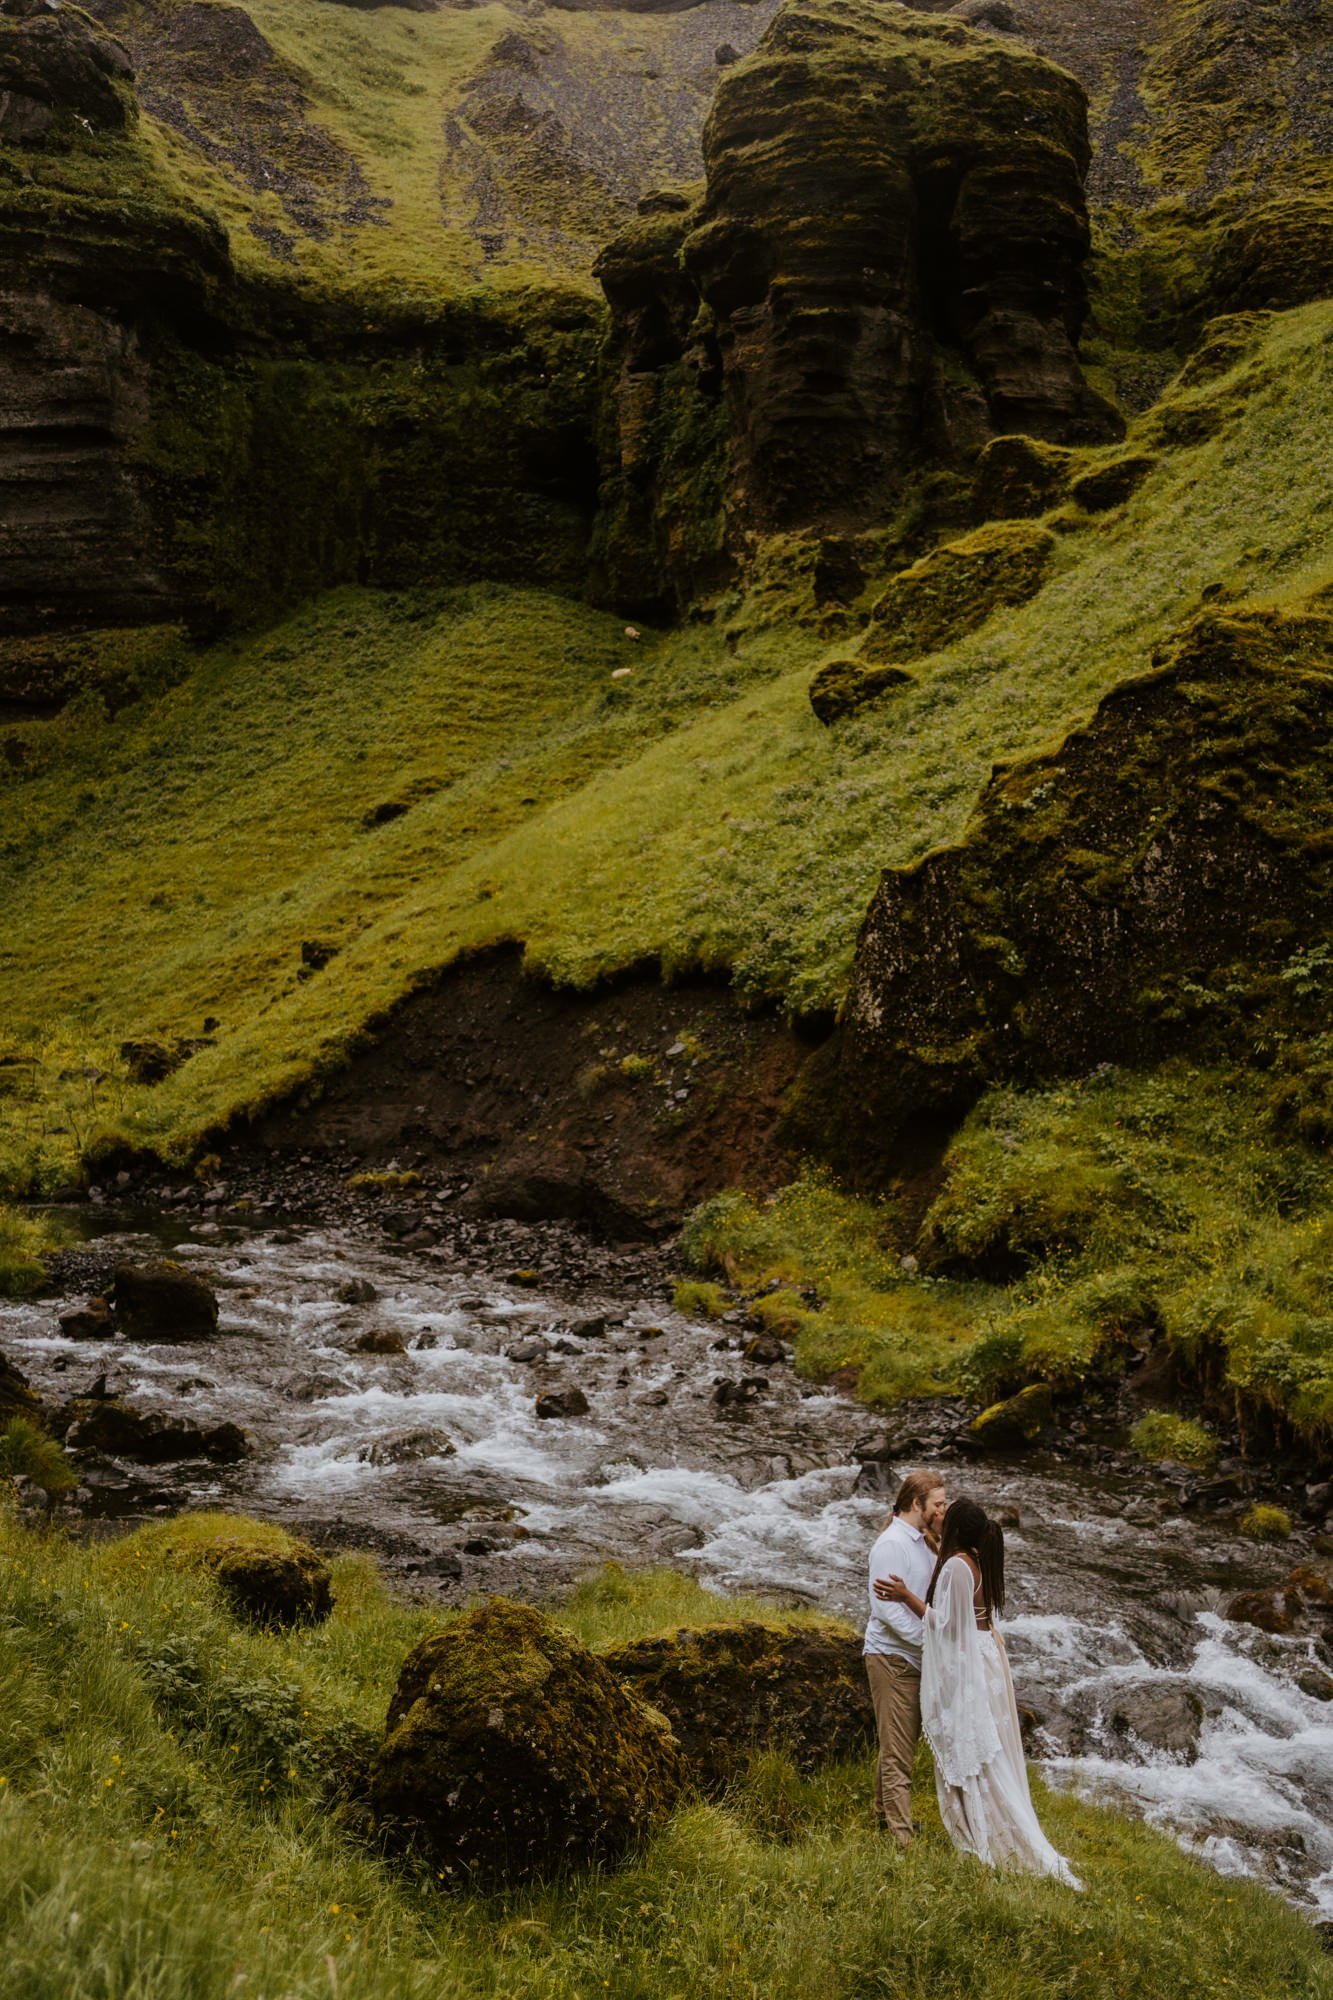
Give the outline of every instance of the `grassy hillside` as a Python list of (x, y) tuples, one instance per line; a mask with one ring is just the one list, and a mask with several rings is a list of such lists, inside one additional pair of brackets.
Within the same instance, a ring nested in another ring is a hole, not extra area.
[[(1244, 325), (1219, 374), (1189, 377), (1142, 424), (1161, 462), (1128, 505), (1101, 517), (1065, 512), (1051, 576), (1037, 598), (915, 665), (916, 682), (831, 730), (815, 722), (805, 690), (824, 649), (797, 585), (729, 603), (677, 634), (629, 636), (618, 619), (537, 593), (486, 585), (442, 594), (335, 592), (267, 631), (196, 651), (171, 633), (106, 640), (100, 658), (119, 707), (91, 691), (54, 719), (9, 725), (3, 774), (0, 1000), (11, 1058), (0, 1158), (11, 1190), (52, 1184), (97, 1134), (116, 1133), (181, 1154), (220, 1119), (295, 1086), (344, 1054), (360, 1023), (463, 949), (516, 936), (537, 968), (577, 985), (641, 960), (729, 968), (742, 992), (799, 1013), (837, 1005), (860, 920), (879, 873), (957, 834), (992, 760), (1044, 740), (1147, 660), (1204, 593), (1296, 597), (1326, 580), (1330, 558), (1323, 501), (1333, 398), (1327, 339), (1333, 308), (1320, 306)], [(171, 1080), (148, 1091), (116, 1082), (122, 1038), (213, 1036)], [(308, 942), (335, 948), (327, 968), (311, 976), (300, 950)]]
[[(237, 1626), (204, 1579), (171, 1571), (146, 1546), (141, 1560), (24, 1533), (0, 1518), (0, 1918), (7, 1942), (0, 1969), (2, 2000), (217, 2000), (236, 1991), (373, 2000), (581, 2000), (603, 1992), (621, 2000), (840, 2000), (879, 1993), (928, 2000), (1028, 2000), (1058, 1990), (1068, 2000), (1213, 2000), (1231, 1990), (1251, 2000), (1328, 2000), (1333, 1974), (1311, 1927), (1259, 1887), (1218, 1877), (1132, 1821), (1038, 1792), (1043, 1821), (1087, 1883), (1082, 1897), (1049, 1883), (992, 1875), (955, 1856), (941, 1829), (923, 1756), (914, 1803), (925, 1832), (908, 1858), (892, 1857), (870, 1823), (870, 1761), (802, 1780), (781, 1756), (764, 1756), (723, 1803), (688, 1802), (644, 1852), (620, 1871), (492, 1897), (441, 1894), (432, 1881), (380, 1860), (337, 1797), (349, 1758), (377, 1738), (399, 1664), (411, 1644), (443, 1619), (390, 1602), (368, 1562), (336, 1562), (337, 1608), (328, 1625), (278, 1638)], [(630, 1577), (613, 1570), (579, 1588), (559, 1613), (594, 1648), (669, 1626), (744, 1614), (675, 1575)]]

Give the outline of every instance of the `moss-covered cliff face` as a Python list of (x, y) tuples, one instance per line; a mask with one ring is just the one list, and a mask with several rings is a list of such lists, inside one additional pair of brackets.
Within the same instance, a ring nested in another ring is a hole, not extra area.
[(595, 496), (594, 411), (599, 314), (575, 293), (533, 292), (491, 302), (475, 296), (405, 309), (370, 297), (311, 292), (236, 271), (223, 227), (184, 195), (143, 138), (125, 52), (78, 10), (0, 15), (0, 55), (11, 83), (5, 119), (7, 181), (0, 189), (0, 305), (7, 333), (0, 359), (6, 415), (0, 513), (7, 558), (0, 587), (0, 624), (12, 634), (184, 619), (196, 627), (254, 618), (343, 580), (381, 583), (519, 574), (578, 590)]
[(679, 528), (681, 459), (694, 471), (693, 522), (717, 546), (719, 472), (726, 541), (735, 557), (756, 537), (796, 529), (841, 536), (890, 526), (913, 476), (929, 468), (961, 470), (996, 431), (1084, 443), (1117, 435), (1118, 416), (1083, 379), (1074, 347), (1087, 310), (1082, 268), (1089, 241), (1082, 185), (1088, 162), (1085, 99), (1076, 81), (1040, 58), (965, 28), (851, 0), (793, 0), (776, 17), (751, 58), (726, 71), (702, 137), (707, 182), (698, 198), (658, 196), (596, 266), (613, 309), (618, 442), (611, 475), (619, 543), (644, 543), (687, 592), (697, 578), (696, 551)]
[(1329, 819), (1333, 788), (1333, 624), (1325, 599), (1290, 608), (1201, 614), (1158, 670), (1109, 693), (1089, 725), (1037, 757), (996, 769), (963, 842), (883, 880), (862, 931), (838, 1048), (838, 1090), (858, 1141), (880, 1154), (914, 1112), (962, 1109), (986, 1082), (1086, 1073), (1100, 1062), (1144, 1065), (1186, 1044), (1199, 1054), (1241, 1053), (1293, 1021), (1305, 953), (1320, 947), (1333, 913)]

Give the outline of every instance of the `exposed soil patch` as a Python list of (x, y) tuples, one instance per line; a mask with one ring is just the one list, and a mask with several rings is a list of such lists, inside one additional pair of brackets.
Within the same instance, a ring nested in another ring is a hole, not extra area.
[(612, 1236), (657, 1234), (709, 1193), (738, 1182), (761, 1192), (789, 1175), (792, 1162), (774, 1135), (784, 1097), (811, 1045), (772, 1016), (745, 1016), (726, 987), (699, 979), (669, 987), (642, 975), (591, 996), (558, 991), (524, 975), (516, 947), (473, 958), (397, 1008), (371, 1048), (309, 1100), (266, 1116), (252, 1136), (275, 1150), (351, 1149), (363, 1167), (463, 1166), (470, 1179), (460, 1205), (478, 1215), (578, 1219)]

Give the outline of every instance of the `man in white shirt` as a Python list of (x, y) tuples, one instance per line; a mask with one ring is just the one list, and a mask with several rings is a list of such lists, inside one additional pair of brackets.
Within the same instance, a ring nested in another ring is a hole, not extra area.
[(903, 1602), (878, 1599), (874, 1585), (896, 1573), (918, 1599), (924, 1599), (934, 1571), (935, 1555), (926, 1537), (938, 1533), (948, 1503), (944, 1487), (932, 1473), (912, 1473), (904, 1480), (895, 1502), (892, 1519), (876, 1541), (870, 1553), (868, 1587), (870, 1614), (863, 1648), (879, 1737), (874, 1806), (881, 1828), (893, 1834), (901, 1848), (912, 1841), (911, 1781), (916, 1745), (920, 1735), (920, 1688), (923, 1620)]

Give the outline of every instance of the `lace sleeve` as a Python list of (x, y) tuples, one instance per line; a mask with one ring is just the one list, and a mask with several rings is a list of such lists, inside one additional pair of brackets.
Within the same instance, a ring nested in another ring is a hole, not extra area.
[(1000, 1740), (987, 1696), (973, 1601), (974, 1580), (969, 1565), (959, 1556), (947, 1561), (939, 1575), (934, 1604), (927, 1608), (924, 1624), (924, 1646), (921, 1691), (922, 1725), (944, 1783), (961, 1787), (1000, 1754)]

